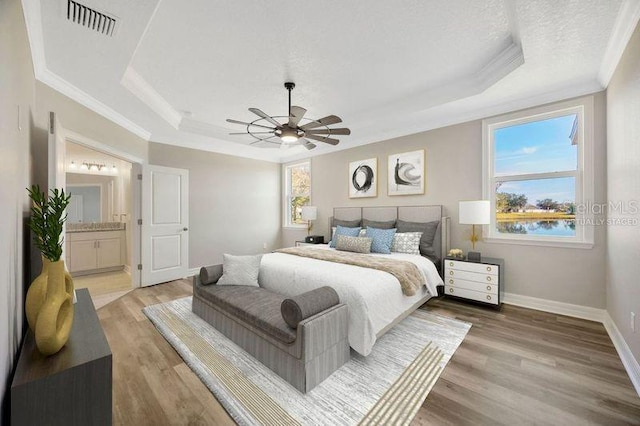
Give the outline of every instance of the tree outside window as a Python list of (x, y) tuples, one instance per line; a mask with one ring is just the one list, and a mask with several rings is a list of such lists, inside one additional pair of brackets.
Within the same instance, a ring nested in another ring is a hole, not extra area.
[(303, 207), (310, 204), (311, 183), (310, 162), (305, 162), (287, 166), (285, 170), (285, 226), (307, 226), (307, 222), (302, 220), (301, 216)]

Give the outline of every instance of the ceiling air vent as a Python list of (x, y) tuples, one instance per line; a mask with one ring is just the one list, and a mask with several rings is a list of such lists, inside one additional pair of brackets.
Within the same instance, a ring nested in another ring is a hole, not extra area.
[(76, 23), (102, 34), (103, 34), (113, 37), (117, 22), (116, 18), (105, 13), (96, 10), (73, 0), (67, 0), (67, 11), (66, 15), (68, 20)]

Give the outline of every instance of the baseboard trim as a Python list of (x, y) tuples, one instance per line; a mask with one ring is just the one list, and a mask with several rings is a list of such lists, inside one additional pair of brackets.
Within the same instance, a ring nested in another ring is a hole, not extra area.
[(201, 268), (195, 267), (197, 268), (191, 268), (188, 270), (188, 274), (187, 277), (191, 277), (197, 275), (199, 273), (200, 269)]
[(609, 313), (605, 311), (603, 324), (609, 335), (619, 355), (629, 377), (637, 393), (640, 397), (640, 365), (633, 355), (630, 349)]
[(531, 309), (589, 320), (603, 323), (605, 316), (606, 310), (595, 308), (538, 298), (510, 293), (504, 293), (503, 303), (514, 305)]

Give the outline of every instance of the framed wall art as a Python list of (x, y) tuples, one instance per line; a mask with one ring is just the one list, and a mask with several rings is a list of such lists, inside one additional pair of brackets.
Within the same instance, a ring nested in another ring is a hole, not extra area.
[(372, 158), (368, 159), (349, 163), (349, 198), (356, 198), (377, 197), (377, 183), (378, 179), (377, 172), (377, 158)]
[(425, 157), (425, 150), (419, 150), (408, 152), (390, 155), (388, 159), (388, 196), (403, 195), (417, 195), (425, 193), (425, 178), (426, 174)]

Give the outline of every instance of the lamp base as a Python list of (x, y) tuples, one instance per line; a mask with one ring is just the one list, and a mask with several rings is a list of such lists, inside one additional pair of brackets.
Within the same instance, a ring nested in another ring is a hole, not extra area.
[(467, 260), (476, 262), (480, 262), (482, 257), (480, 252), (468, 252), (467, 255)]

